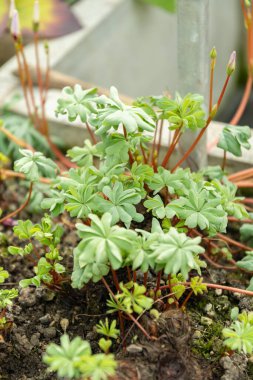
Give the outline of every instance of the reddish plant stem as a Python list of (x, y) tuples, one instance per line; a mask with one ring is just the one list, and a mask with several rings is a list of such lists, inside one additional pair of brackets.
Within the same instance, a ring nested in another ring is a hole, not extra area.
[(117, 290), (117, 291), (121, 292), (119, 284), (117, 275), (116, 271), (111, 268), (111, 270), (113, 278), (114, 283)]
[(23, 70), (21, 61), (18, 47), (17, 46), (15, 42), (15, 49), (18, 66), (18, 69), (20, 81), (27, 109), (28, 115), (33, 125), (35, 124), (34, 116), (32, 115), (31, 108), (29, 101), (27, 89), (24, 77), (24, 70)]
[(135, 271), (133, 271), (133, 281), (136, 282), (137, 278), (137, 272)]
[(182, 304), (181, 305), (181, 309), (184, 309), (189, 300), (193, 293), (193, 291), (192, 289), (184, 300)]
[(230, 222), (245, 223), (253, 223), (253, 220), (251, 219), (237, 219), (239, 218), (229, 216), (228, 219)]
[[(226, 290), (231, 292), (243, 294), (250, 296), (253, 296), (253, 291), (250, 291), (238, 288), (227, 286), (215, 284), (209, 283), (202, 283), (202, 285), (204, 285), (209, 288)], [(169, 289), (169, 285), (165, 285), (160, 287), (160, 290), (164, 290)], [(189, 286), (191, 285), (190, 282), (181, 282), (178, 284), (186, 285), (184, 286)]]
[(159, 135), (158, 143), (157, 148), (157, 156), (159, 156), (159, 154), (161, 146), (162, 135), (164, 124), (164, 119), (162, 119), (160, 124)]
[(96, 139), (95, 135), (92, 130), (91, 127), (88, 122), (86, 122), (86, 126), (91, 139), (94, 145), (95, 144), (97, 143), (97, 139)]
[(147, 289), (147, 282), (148, 276), (148, 272), (145, 272), (143, 278), (143, 284)]
[[(126, 312), (125, 313), (139, 328), (148, 339), (152, 339), (151, 338), (147, 332), (134, 317), (130, 314)], [(112, 291), (104, 277), (101, 278), (101, 279), (106, 288), (116, 302), (117, 302), (117, 299)]]
[(252, 188), (253, 186), (253, 181), (240, 181), (238, 182), (234, 182), (235, 185), (239, 188)]
[(153, 140), (151, 153), (150, 158), (150, 164), (151, 162), (154, 168), (154, 162), (155, 156), (154, 158), (156, 143), (156, 139), (158, 131), (158, 122), (157, 120), (155, 131)]
[(243, 198), (245, 199), (241, 200), (242, 203), (251, 204), (253, 204), (253, 199), (251, 198)]
[(39, 36), (37, 31), (34, 31), (34, 41), (35, 53), (36, 65), (36, 69), (38, 84), (40, 99), (42, 117), (40, 129), (40, 131), (43, 135), (48, 136), (48, 124), (46, 119), (45, 108), (45, 103), (43, 93), (43, 82), (42, 77), (40, 64), (39, 49)]
[(29, 203), (31, 198), (33, 186), (33, 182), (30, 183), (30, 184), (28, 196), (25, 202), (16, 210), (10, 213), (1, 219), (0, 218), (0, 223), (2, 223), (7, 220), (7, 219), (12, 218), (16, 215), (20, 213)]
[(249, 177), (253, 177), (253, 168), (248, 168), (250, 169), (247, 169), (240, 171), (236, 173), (234, 173), (228, 176), (228, 179), (231, 181), (236, 181), (251, 178)]
[(38, 114), (37, 106), (36, 105), (33, 87), (32, 77), (31, 76), (29, 68), (24, 51), (24, 49), (22, 43), (20, 43), (20, 50), (21, 56), (23, 60), (24, 67), (25, 73), (27, 79), (28, 87), (30, 95), (32, 106), (34, 111), (35, 119), (35, 124), (37, 127), (38, 129), (40, 126), (40, 122)]
[(203, 253), (202, 255), (206, 260), (207, 261), (214, 267), (218, 269), (232, 270), (236, 270), (239, 269), (235, 266), (225, 266), (217, 263), (210, 258), (207, 254)]
[[(130, 165), (132, 165), (134, 161), (134, 160), (131, 150), (129, 149), (128, 153), (129, 157), (129, 161)], [(128, 137), (127, 132), (125, 126), (123, 126), (124, 136), (126, 140), (127, 141), (128, 141)]]
[(178, 128), (174, 134), (171, 145), (170, 146), (162, 162), (161, 166), (166, 167), (167, 164), (180, 138), (182, 134), (181, 130), (181, 126), (180, 128)]
[[(18, 173), (11, 170), (4, 169), (0, 169), (0, 178), (8, 179), (9, 178), (15, 178), (26, 179), (26, 176), (22, 173)], [(51, 180), (47, 178), (41, 177), (39, 180), (39, 182), (47, 184), (51, 184), (52, 182)]]
[(244, 93), (238, 108), (235, 114), (231, 120), (229, 124), (233, 125), (237, 125), (242, 116), (244, 112), (249, 99), (252, 87), (252, 79), (251, 75), (249, 75), (247, 81), (245, 88)]
[(215, 59), (211, 59), (210, 72), (210, 77), (209, 94), (209, 114), (211, 113), (213, 104), (213, 85), (214, 73)]
[[(199, 134), (193, 143), (176, 165), (172, 170), (173, 173), (184, 161), (185, 161), (195, 148), (201, 139), (210, 123), (212, 119), (211, 115), (209, 115), (208, 119), (207, 119), (205, 127), (201, 130)], [(231, 75), (227, 75), (225, 82), (222, 89), (221, 93), (217, 102), (217, 110), (218, 110), (224, 95), (229, 81), (231, 77)]]
[(218, 237), (222, 240), (233, 245), (238, 247), (244, 250), (252, 251), (253, 249), (253, 248), (250, 247), (239, 242), (220, 233), (217, 233), (217, 237)]
[(21, 147), (32, 151), (33, 152), (35, 151), (32, 146), (27, 143), (27, 142), (20, 138), (18, 138), (9, 131), (2, 126), (0, 126), (0, 132), (4, 133), (6, 136), (16, 144)]
[(156, 298), (156, 294), (160, 287), (161, 278), (162, 274), (162, 271), (159, 271), (157, 275), (156, 287), (155, 292), (155, 296)]
[(127, 266), (127, 271), (128, 281), (131, 282), (132, 281), (131, 272), (129, 266)]
[(77, 168), (77, 165), (73, 163), (69, 160), (67, 158), (57, 147), (51, 140), (48, 135), (47, 140), (47, 141), (50, 147), (57, 158), (59, 158), (62, 163), (68, 168)]
[(144, 164), (147, 164), (148, 161), (146, 155), (142, 144), (140, 144), (141, 152), (142, 152), (143, 160)]

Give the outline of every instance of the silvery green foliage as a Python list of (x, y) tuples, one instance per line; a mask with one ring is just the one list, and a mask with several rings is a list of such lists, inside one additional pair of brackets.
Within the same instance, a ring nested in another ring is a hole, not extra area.
[(15, 161), (14, 167), (15, 171), (25, 174), (27, 179), (28, 179), (32, 182), (38, 182), (39, 178), (43, 176), (53, 178), (55, 178), (57, 173), (58, 169), (57, 165), (50, 159), (45, 157), (42, 152), (33, 152), (29, 150), (25, 149), (20, 149), (20, 152), (23, 157)]
[(237, 351), (246, 354), (251, 354), (253, 350), (253, 313), (244, 311), (238, 315), (238, 310), (232, 310), (233, 314), (231, 316), (233, 320), (232, 324), (228, 328), (224, 328), (222, 331), (224, 339), (224, 345), (228, 347), (231, 350)]
[(71, 342), (68, 335), (63, 335), (60, 340), (60, 346), (53, 343), (49, 344), (47, 347), (45, 355), (43, 357), (43, 361), (49, 366), (51, 370), (57, 372), (58, 377), (66, 377), (70, 379), (80, 377), (81, 373), (78, 365), (81, 360), (83, 356), (91, 356), (91, 350), (89, 342), (83, 341), (80, 337), (76, 337)]
[(142, 214), (136, 212), (134, 205), (140, 203), (141, 199), (141, 195), (134, 189), (130, 189), (124, 190), (122, 182), (116, 182), (113, 187), (109, 186), (105, 186), (102, 190), (103, 194), (106, 196), (106, 200), (103, 196), (96, 196), (94, 203), (94, 210), (96, 210), (103, 213), (108, 212), (112, 215), (112, 223), (115, 224), (120, 221), (124, 222), (125, 226), (129, 228), (131, 221), (141, 222), (144, 218)]
[(56, 111), (57, 117), (59, 114), (63, 115), (67, 114), (69, 121), (75, 121), (79, 115), (82, 122), (86, 122), (89, 116), (92, 112), (96, 112), (96, 106), (95, 99), (97, 95), (97, 89), (95, 88), (84, 90), (77, 84), (73, 89), (70, 87), (65, 87), (62, 92), (62, 97), (58, 99), (58, 103)]
[(174, 100), (167, 97), (163, 97), (157, 100), (156, 104), (163, 112), (163, 118), (168, 120), (170, 123), (170, 129), (175, 130), (173, 129), (182, 128), (182, 130), (188, 129), (195, 130), (205, 127), (205, 112), (203, 108), (203, 97), (198, 94), (189, 94), (182, 98), (178, 93)]
[(117, 362), (115, 360), (113, 355), (97, 354), (92, 354), (90, 345), (88, 341), (83, 340), (79, 337), (75, 337), (71, 342), (67, 334), (61, 336), (60, 345), (52, 343), (47, 346), (46, 352), (43, 358), (44, 363), (46, 363), (51, 371), (57, 372), (57, 374), (60, 378), (75, 379), (106, 380), (115, 374), (115, 370), (117, 366)]
[(251, 137), (251, 131), (249, 127), (247, 126), (242, 126), (226, 125), (223, 129), (218, 143), (217, 146), (225, 151), (229, 152), (238, 157), (242, 155), (242, 148), (249, 150), (251, 147), (249, 140)]
[(117, 89), (115, 87), (111, 87), (110, 92), (110, 97), (102, 96), (97, 100), (97, 104), (101, 106), (101, 108), (98, 107), (97, 114), (90, 119), (90, 123), (96, 128), (96, 132), (98, 135), (102, 135), (108, 132), (111, 128), (118, 129), (119, 126), (124, 126), (127, 132), (130, 133), (138, 132), (139, 130), (153, 132), (155, 128), (155, 124), (152, 118), (141, 108), (133, 106), (126, 105), (120, 100)]
[(200, 265), (205, 263), (201, 263), (198, 256), (204, 252), (204, 248), (200, 246), (201, 241), (201, 237), (192, 238), (188, 237), (185, 233), (179, 233), (175, 228), (171, 228), (168, 233), (161, 233), (159, 237), (156, 242), (151, 245), (152, 252), (150, 256), (153, 261), (153, 265), (156, 271), (164, 270), (164, 274), (176, 274), (180, 272), (183, 276), (183, 277), (187, 279), (190, 271), (194, 269), (201, 273)]
[(89, 217), (91, 220), (91, 225), (77, 224), (78, 234), (82, 240), (74, 250), (74, 270), (72, 276), (72, 281), (73, 287), (81, 288), (83, 285), (91, 280), (95, 282), (99, 281), (103, 276), (107, 275), (111, 267), (116, 270), (122, 266), (125, 259), (131, 250), (132, 245), (136, 238), (136, 234), (134, 231), (125, 229), (113, 224), (111, 214), (105, 213), (101, 219), (96, 215), (90, 214)]

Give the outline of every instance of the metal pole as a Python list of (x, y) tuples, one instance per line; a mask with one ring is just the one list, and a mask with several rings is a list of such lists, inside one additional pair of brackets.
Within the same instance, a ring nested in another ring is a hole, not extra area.
[[(178, 44), (178, 91), (183, 96), (190, 92), (193, 93), (198, 93), (202, 95), (207, 99), (208, 80), (209, 76), (208, 72), (209, 52), (208, 36), (209, 24), (209, 0), (177, 0)], [(197, 170), (207, 164), (206, 140), (206, 136), (203, 136), (195, 151), (190, 155), (187, 165), (193, 170)], [(180, 157), (188, 149), (199, 132), (186, 131), (180, 141)]]

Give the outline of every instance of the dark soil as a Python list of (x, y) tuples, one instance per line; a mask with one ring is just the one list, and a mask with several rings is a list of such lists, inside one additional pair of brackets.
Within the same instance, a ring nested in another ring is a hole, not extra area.
[[(173, 308), (162, 313), (157, 322), (147, 313), (140, 320), (145, 329), (158, 339), (149, 342), (136, 327), (132, 328), (127, 338), (125, 351), (118, 341), (113, 348), (119, 362), (116, 379), (121, 380), (203, 380), (240, 380), (253, 379), (253, 369), (252, 360), (237, 354), (225, 356), (221, 332), (222, 328), (229, 323), (229, 315), (232, 307), (238, 304), (241, 309), (253, 310), (253, 299), (238, 294), (234, 295), (218, 291), (210, 291), (203, 296), (191, 298), (185, 313)], [(98, 352), (98, 336), (94, 328), (97, 322), (106, 316), (106, 302), (108, 294), (101, 282), (97, 284), (89, 284), (81, 290), (75, 290), (66, 284), (61, 292), (55, 293), (46, 288), (29, 288), (21, 290), (18, 298), (9, 314), (9, 318), (13, 320), (13, 327), (0, 344), (0, 380), (46, 380), (57, 379), (56, 375), (48, 373), (42, 361), (42, 356), (48, 343), (53, 342), (59, 343), (60, 336), (66, 331), (72, 339), (77, 335), (90, 341), (93, 352)], [(6, 246), (3, 242), (0, 246), (0, 265), (10, 272), (10, 277), (4, 286), (11, 287), (18, 287), (18, 283), (21, 279), (33, 276), (32, 265), (28, 260), (17, 257), (5, 257)], [(221, 270), (208, 269), (204, 273), (205, 280), (242, 287), (245, 276), (226, 273)], [(66, 227), (61, 252), (66, 265), (71, 271), (72, 263), (72, 252), (78, 241), (77, 235)], [(16, 186), (9, 186), (8, 192), (0, 184), (0, 198), (2, 206), (8, 202), (19, 202), (19, 199), (14, 199), (17, 190)], [(7, 245), (20, 244), (13, 236), (11, 227), (1, 227), (8, 237)], [(126, 320), (126, 332), (133, 324)], [(26, 218), (27, 214), (23, 212), (22, 218)], [(32, 218), (38, 221), (38, 215)], [(19, 195), (24, 191), (19, 188)], [(153, 282), (152, 275), (148, 281)]]

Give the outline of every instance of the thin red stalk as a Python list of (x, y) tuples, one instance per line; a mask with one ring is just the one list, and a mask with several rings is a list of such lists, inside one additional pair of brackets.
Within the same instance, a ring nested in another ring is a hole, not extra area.
[(45, 104), (43, 94), (43, 82), (42, 77), (40, 64), (39, 49), (39, 36), (37, 31), (34, 31), (34, 43), (35, 51), (36, 65), (36, 69), (38, 84), (40, 98), (42, 117), (42, 122), (40, 128), (41, 133), (46, 136), (48, 136), (48, 127), (45, 112)]
[(127, 266), (127, 272), (128, 280), (130, 283), (132, 279), (131, 276), (131, 272), (129, 266)]
[(192, 289), (184, 300), (182, 304), (181, 305), (182, 310), (184, 308), (185, 308), (186, 305), (193, 293), (193, 291)]
[(235, 114), (229, 123), (229, 124), (233, 125), (237, 125), (242, 116), (244, 112), (249, 99), (252, 87), (252, 79), (251, 75), (249, 75), (247, 81), (245, 88), (244, 93), (238, 108)]
[[(26, 176), (22, 173), (18, 173), (11, 170), (4, 169), (0, 169), (0, 178), (8, 179), (9, 178), (15, 178), (26, 179)], [(43, 183), (50, 184), (52, 183), (52, 179), (51, 181), (50, 179), (41, 177), (39, 180), (39, 182)]]
[(243, 203), (253, 204), (253, 199), (249, 198), (246, 198), (240, 201)]
[(207, 254), (203, 253), (202, 255), (206, 260), (207, 261), (214, 267), (218, 269), (232, 270), (236, 270), (239, 269), (235, 266), (225, 266), (217, 263), (210, 258)]
[[(202, 283), (202, 285), (204, 285), (209, 288), (226, 290), (231, 292), (243, 294), (251, 296), (253, 296), (253, 291), (246, 290), (238, 288), (227, 286), (215, 284), (209, 283)], [(169, 285), (165, 285), (160, 287), (160, 290), (164, 290), (169, 289)], [(182, 282), (178, 284), (180, 284), (188, 286), (192, 284), (189, 282)]]
[(152, 145), (152, 149), (151, 153), (150, 158), (151, 161), (149, 162), (153, 163), (153, 167), (154, 165), (154, 156), (156, 144), (156, 139), (158, 131), (158, 122), (157, 120), (155, 131)]
[(33, 182), (30, 183), (30, 184), (28, 196), (25, 202), (16, 210), (10, 213), (1, 219), (0, 218), (0, 223), (2, 223), (8, 219), (12, 218), (23, 210), (29, 204), (32, 193), (33, 186)]
[[(184, 161), (185, 161), (195, 148), (198, 143), (202, 137), (210, 123), (212, 119), (211, 114), (207, 119), (205, 127), (201, 130), (199, 134), (193, 143), (176, 165), (172, 170), (173, 173)], [(227, 75), (226, 79), (221, 92), (219, 98), (217, 102), (217, 110), (218, 110), (224, 95), (229, 81), (231, 77), (231, 75)]]
[(213, 87), (214, 71), (215, 59), (211, 59), (210, 72), (210, 77), (209, 94), (209, 114), (211, 113), (213, 104)]
[(253, 186), (253, 181), (240, 181), (238, 182), (234, 182), (235, 185), (239, 188), (252, 188)]
[(24, 67), (25, 73), (27, 79), (29, 92), (30, 94), (32, 104), (34, 111), (35, 118), (35, 122), (38, 128), (39, 128), (40, 122), (38, 114), (37, 106), (36, 105), (33, 87), (32, 77), (31, 76), (29, 68), (24, 51), (24, 49), (22, 43), (20, 43), (20, 50), (21, 56), (23, 60)]
[(147, 160), (148, 161), (143, 147), (141, 143), (140, 145), (141, 151), (142, 152), (143, 160), (144, 164), (147, 164)]
[[(129, 149), (128, 153), (129, 157), (129, 161), (130, 165), (132, 165), (134, 161), (134, 160), (131, 150)], [(124, 136), (126, 140), (127, 141), (128, 141), (128, 137), (127, 132), (125, 126), (123, 126)]]
[(160, 271), (159, 273), (158, 271), (156, 285), (155, 294), (155, 298), (156, 296), (156, 294), (160, 287), (161, 278), (162, 274), (162, 271)]
[(95, 135), (92, 130), (91, 127), (88, 122), (86, 122), (86, 126), (90, 136), (93, 143), (94, 144), (96, 144), (97, 143), (97, 139), (96, 139)]
[(117, 275), (116, 271), (111, 268), (111, 270), (113, 278), (114, 283), (117, 290), (118, 291), (120, 292), (121, 291), (120, 288)]
[(133, 271), (133, 281), (136, 282), (137, 280), (137, 272), (135, 271)]
[(21, 61), (18, 48), (16, 44), (15, 45), (16, 57), (17, 59), (19, 76), (22, 89), (24, 96), (25, 101), (27, 109), (28, 115), (33, 125), (34, 124), (35, 124), (34, 116), (32, 115), (31, 108), (29, 101), (27, 89), (26, 84), (24, 79), (24, 75)]
[(23, 148), (25, 148), (32, 151), (33, 152), (35, 151), (32, 146), (27, 143), (27, 142), (20, 138), (18, 138), (9, 131), (2, 126), (0, 126), (0, 132), (1, 132), (6, 135), (9, 139), (13, 141), (14, 143)]
[(172, 141), (172, 142), (163, 160), (161, 165), (165, 168), (178, 142), (180, 137), (181, 137), (181, 127), (175, 131)]
[(230, 181), (234, 181), (238, 180), (245, 179), (252, 177), (253, 177), (253, 168), (248, 168), (250, 169), (247, 169), (240, 171), (236, 173), (234, 173), (228, 176), (228, 178)]
[(48, 135), (47, 138), (46, 136), (49, 145), (56, 157), (58, 157), (64, 165), (68, 168), (77, 168), (77, 165), (73, 163), (68, 159), (64, 155), (51, 140)]
[(251, 219), (237, 219), (239, 218), (229, 216), (228, 219), (230, 222), (245, 223), (253, 223), (253, 220)]
[(146, 288), (147, 286), (147, 284), (148, 272), (145, 272), (143, 278), (143, 284)]
[(217, 237), (218, 237), (222, 240), (233, 245), (238, 247), (244, 250), (252, 251), (253, 249), (253, 248), (250, 247), (239, 242), (220, 233), (217, 233)]
[[(125, 313), (139, 328), (148, 339), (152, 339), (151, 338), (147, 332), (133, 316), (129, 313), (125, 312)], [(106, 288), (116, 302), (117, 302), (117, 299), (112, 291), (104, 277), (101, 278), (101, 279)]]
[(164, 124), (164, 119), (162, 119), (160, 124), (159, 135), (158, 143), (157, 148), (157, 154), (159, 157), (159, 154), (161, 146), (162, 135)]

